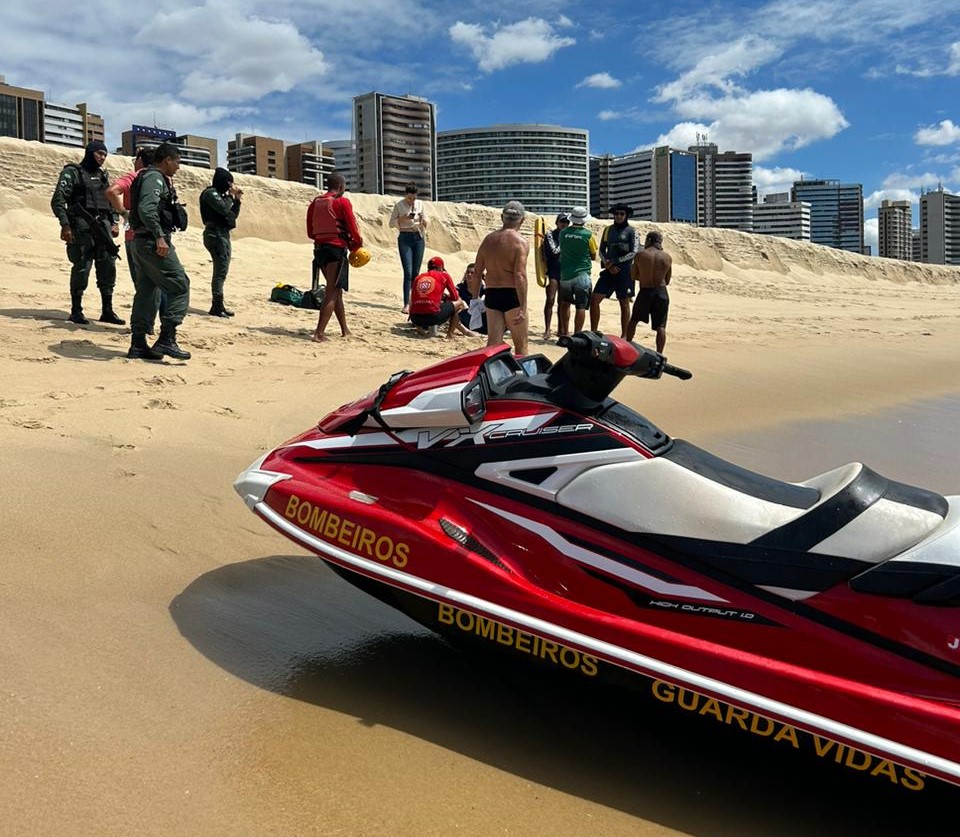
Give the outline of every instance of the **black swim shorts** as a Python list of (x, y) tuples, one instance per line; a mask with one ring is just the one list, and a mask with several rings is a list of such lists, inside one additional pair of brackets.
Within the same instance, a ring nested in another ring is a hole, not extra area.
[(439, 311), (435, 313), (421, 314), (410, 313), (409, 319), (414, 325), (423, 328), (427, 328), (446, 323), (454, 313), (454, 306), (452, 301), (448, 300), (444, 300), (440, 305)]
[(666, 326), (669, 306), (669, 297), (666, 287), (642, 288), (638, 290), (631, 317), (631, 321), (635, 323), (650, 321), (651, 329), (655, 331)]
[(485, 300), (486, 308), (504, 313), (520, 307), (519, 299), (516, 292), (515, 288), (491, 288), (487, 287), (485, 295)]
[(608, 299), (615, 291), (617, 300), (623, 300), (633, 298), (634, 294), (634, 281), (631, 277), (629, 263), (621, 266), (618, 274), (612, 274), (605, 269), (601, 271), (596, 284), (593, 289), (593, 294), (599, 294)]
[(340, 269), (335, 286), (346, 292), (349, 288), (349, 264), (346, 248), (340, 247), (325, 243), (315, 243), (314, 247), (313, 270), (317, 271), (332, 262), (340, 261)]

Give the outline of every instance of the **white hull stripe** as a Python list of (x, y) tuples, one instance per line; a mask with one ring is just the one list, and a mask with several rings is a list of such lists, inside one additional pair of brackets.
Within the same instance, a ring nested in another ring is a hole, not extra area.
[(537, 535), (549, 543), (552, 547), (578, 562), (619, 578), (663, 596), (675, 596), (685, 598), (727, 604), (728, 600), (700, 588), (666, 581), (646, 573), (623, 565), (606, 557), (571, 543), (554, 530), (545, 525), (472, 499), (472, 502)]
[(895, 761), (912, 765), (922, 765), (924, 770), (941, 774), (960, 782), (960, 763), (949, 760), (850, 726), (799, 708), (684, 669), (476, 597), (354, 555), (304, 532), (261, 501), (253, 508), (257, 513), (293, 539), (315, 552), (326, 555), (339, 564), (356, 569), (366, 575), (378, 577), (388, 584), (422, 594), (426, 598), (443, 600), (512, 624), (524, 626), (537, 635), (549, 637), (565, 644), (591, 651), (603, 658), (616, 661), (625, 667), (720, 696), (739, 706), (747, 706), (759, 713), (786, 719), (804, 728), (811, 728), (843, 741), (854, 742), (869, 751), (883, 753)]

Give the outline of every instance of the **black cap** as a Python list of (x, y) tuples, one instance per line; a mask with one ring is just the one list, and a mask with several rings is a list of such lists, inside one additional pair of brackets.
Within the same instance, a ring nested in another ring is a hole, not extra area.
[(609, 212), (611, 215), (618, 211), (622, 211), (625, 212), (628, 219), (633, 213), (633, 208), (623, 203), (619, 203), (610, 207)]

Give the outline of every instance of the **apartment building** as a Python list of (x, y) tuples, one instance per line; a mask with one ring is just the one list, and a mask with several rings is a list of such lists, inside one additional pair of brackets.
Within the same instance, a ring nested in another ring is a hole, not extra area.
[(7, 85), (4, 75), (0, 75), (0, 136), (12, 137), (25, 140), (44, 141), (44, 92)]
[(897, 201), (883, 200), (878, 210), (878, 256), (907, 261), (913, 260), (912, 211), (912, 203), (908, 201)]
[(634, 208), (633, 219), (663, 222), (697, 223), (697, 156), (691, 153), (663, 146), (657, 148), (632, 152), (624, 155), (603, 155), (591, 157), (591, 201), (590, 206), (591, 214), (599, 218), (608, 218), (610, 205), (624, 203)]
[(353, 98), (353, 141), (356, 151), (356, 192), (401, 196), (409, 182), (416, 183), (421, 198), (429, 200), (437, 199), (437, 138), (435, 104), (423, 98), (411, 95), (394, 96), (377, 92), (372, 92)]
[(753, 210), (754, 206), (752, 171), (752, 154), (733, 151), (720, 152), (716, 143), (702, 142), (689, 147), (689, 151), (697, 156), (698, 210), (697, 216), (699, 226), (752, 231)]
[(317, 140), (287, 146), (285, 155), (286, 167), (286, 180), (307, 184), (319, 190), (325, 189), (327, 175), (335, 170), (335, 159), (333, 150)]
[(133, 156), (138, 148), (154, 148), (164, 142), (176, 145), (181, 152), (181, 164), (210, 169), (215, 168), (218, 163), (218, 145), (215, 139), (186, 134), (178, 135), (176, 131), (152, 126), (132, 125), (130, 130), (122, 132), (120, 152), (128, 156)]
[(445, 131), (437, 133), (437, 179), (439, 200), (479, 204), (499, 208), (512, 199), (520, 200), (528, 211), (537, 214), (551, 214), (576, 205), (589, 205), (589, 136), (587, 130), (540, 124), (503, 124), (484, 128), (473, 128)]
[(811, 241), (811, 205), (803, 201), (791, 201), (789, 192), (764, 195), (763, 201), (753, 206), (752, 232), (757, 234), (772, 235), (799, 241)]
[(811, 242), (860, 254), (864, 253), (862, 184), (842, 184), (837, 180), (796, 180), (791, 190), (791, 200), (808, 202), (811, 207)]
[(285, 144), (283, 140), (253, 135), (237, 133), (234, 140), (228, 141), (227, 156), (227, 167), (231, 172), (283, 179), (286, 179), (285, 158)]
[(105, 137), (105, 129), (102, 117), (89, 111), (85, 103), (74, 105), (44, 101), (43, 141), (47, 143), (79, 148), (83, 148), (93, 140), (103, 141)]
[(323, 145), (332, 152), (335, 170), (341, 173), (345, 178), (347, 191), (356, 191), (357, 176), (356, 157), (356, 150), (352, 139), (325, 141)]
[(945, 192), (942, 188), (920, 196), (920, 239), (921, 261), (925, 263), (960, 266), (960, 196)]

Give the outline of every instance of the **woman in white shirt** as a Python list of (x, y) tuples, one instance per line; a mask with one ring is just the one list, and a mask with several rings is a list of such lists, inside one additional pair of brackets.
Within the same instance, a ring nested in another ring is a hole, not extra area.
[(418, 188), (415, 183), (409, 183), (405, 188), (405, 197), (395, 205), (389, 221), (390, 226), (399, 230), (398, 247), (403, 273), (403, 313), (409, 313), (410, 292), (413, 280), (420, 272), (424, 251), (424, 231), (427, 225), (427, 219), (422, 202), (417, 198)]

